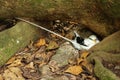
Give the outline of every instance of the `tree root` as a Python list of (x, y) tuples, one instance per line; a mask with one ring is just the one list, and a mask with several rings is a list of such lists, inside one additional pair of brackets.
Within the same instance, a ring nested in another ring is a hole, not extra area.
[(87, 58), (89, 62), (94, 61), (94, 71), (96, 76), (101, 80), (120, 80), (120, 78), (110, 70), (106, 67), (104, 66), (105, 64), (103, 65), (104, 62), (113, 63), (111, 64), (118, 63), (120, 62), (120, 47), (119, 40), (120, 42), (120, 38), (119, 34), (120, 36), (120, 31), (117, 32), (109, 36), (102, 41), (98, 44), (92, 48), (91, 48), (89, 52), (92, 54)]

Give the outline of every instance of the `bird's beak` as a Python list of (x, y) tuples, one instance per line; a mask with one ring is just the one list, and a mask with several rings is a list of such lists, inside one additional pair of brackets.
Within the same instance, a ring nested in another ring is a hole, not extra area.
[(94, 41), (96, 44), (97, 40), (96, 39), (92, 41)]
[(92, 41), (94, 41), (94, 43), (99, 43), (99, 41), (100, 40), (96, 39)]

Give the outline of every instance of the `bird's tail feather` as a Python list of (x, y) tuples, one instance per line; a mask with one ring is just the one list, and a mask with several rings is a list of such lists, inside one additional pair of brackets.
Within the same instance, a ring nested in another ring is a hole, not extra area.
[(74, 33), (76, 37), (80, 37), (80, 36), (75, 30)]

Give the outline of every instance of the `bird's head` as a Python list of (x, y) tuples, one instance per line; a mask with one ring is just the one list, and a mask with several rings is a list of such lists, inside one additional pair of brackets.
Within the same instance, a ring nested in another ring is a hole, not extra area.
[(88, 38), (96, 43), (100, 42), (99, 41), (98, 38), (94, 35), (90, 35), (92, 36), (88, 36), (90, 37)]

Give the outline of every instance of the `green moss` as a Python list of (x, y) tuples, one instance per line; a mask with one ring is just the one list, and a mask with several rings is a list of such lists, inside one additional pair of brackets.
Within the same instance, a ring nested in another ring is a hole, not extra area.
[(98, 51), (96, 50), (101, 51), (99, 50), (103, 51), (114, 52), (112, 51), (116, 52), (120, 52), (120, 31), (117, 32), (107, 37), (103, 40), (97, 45), (91, 48), (91, 50), (95, 50)]
[(96, 57), (95, 60), (95, 66), (94, 70), (97, 77), (99, 77), (100, 80), (120, 80), (113, 72), (103, 66), (100, 60)]
[(120, 1), (118, 0), (96, 0), (100, 2), (99, 3), (101, 6), (100, 5), (101, 9), (103, 9), (105, 13), (111, 17), (116, 18), (120, 18)]
[(52, 0), (43, 0), (43, 2), (42, 0), (40, 4), (42, 7), (43, 5), (45, 9), (54, 8), (52, 7), (57, 7), (57, 4), (55, 3), (58, 3)]
[(29, 44), (30, 40), (34, 40), (39, 37), (39, 29), (26, 23), (22, 22), (19, 23), (13, 27), (9, 29), (2, 32), (0, 32), (0, 37), (1, 35), (0, 40), (0, 65), (3, 65), (13, 54), (14, 56), (14, 53), (23, 48), (28, 44)]
[(92, 48), (91, 47), (91, 51), (92, 51), (90, 56), (87, 57), (88, 61), (93, 61), (94, 59), (95, 63), (94, 72), (97, 77), (101, 80), (120, 80), (114, 73), (105, 67), (103, 66), (102, 61), (104, 61), (112, 63), (116, 63), (120, 61), (120, 54), (116, 54), (114, 53), (117, 52), (119, 53), (120, 51), (120, 43), (119, 45), (120, 39), (120, 31), (117, 32), (107, 37), (102, 41), (98, 44)]

